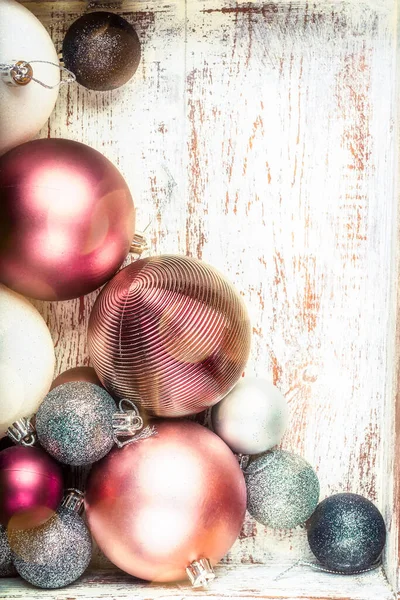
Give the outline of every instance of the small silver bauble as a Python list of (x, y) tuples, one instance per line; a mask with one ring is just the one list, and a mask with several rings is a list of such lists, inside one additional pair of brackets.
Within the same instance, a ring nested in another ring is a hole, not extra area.
[(11, 550), (8, 541), (6, 528), (0, 524), (0, 577), (9, 577), (17, 574), (16, 570), (13, 564)]
[(316, 508), (319, 498), (320, 488), (317, 476), (310, 464), (301, 457), (295, 454), (278, 449), (266, 453), (252, 460), (244, 472), (247, 488), (247, 495), (248, 499), (247, 508), (250, 514), (259, 522), (274, 529), (290, 529), (304, 523), (309, 518)]
[(226, 397), (212, 408), (212, 422), (215, 433), (224, 440), (227, 445), (236, 453), (252, 455), (264, 452), (279, 443), (285, 431), (288, 421), (288, 407), (283, 395), (273, 384), (266, 380), (254, 377), (246, 377), (240, 381)]

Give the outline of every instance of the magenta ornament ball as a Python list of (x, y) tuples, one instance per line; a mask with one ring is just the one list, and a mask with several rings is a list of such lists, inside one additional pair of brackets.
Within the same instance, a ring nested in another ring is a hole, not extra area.
[(214, 268), (199, 260), (183, 256), (163, 255), (138, 260), (119, 272), (104, 289), (94, 305), (88, 327), (89, 350), (94, 367), (102, 383), (113, 396), (138, 402), (149, 414), (167, 417), (177, 417), (198, 413), (219, 401), (236, 383), (245, 368), (250, 348), (250, 324), (245, 305), (233, 285)]
[(39, 525), (51, 517), (61, 501), (63, 492), (63, 481), (61, 467), (41, 449), (33, 447), (14, 446), (0, 452), (0, 524), (17, 529), (25, 529)]
[(78, 297), (93, 291), (110, 279), (120, 266), (128, 253), (134, 232), (135, 214), (132, 198), (125, 180), (114, 165), (100, 153), (84, 144), (64, 139), (40, 139), (18, 146), (0, 158), (0, 281), (12, 289), (29, 297), (45, 300), (64, 300)]

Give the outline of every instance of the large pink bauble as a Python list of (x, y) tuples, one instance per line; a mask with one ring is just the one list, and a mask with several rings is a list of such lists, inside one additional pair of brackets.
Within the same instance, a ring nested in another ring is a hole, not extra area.
[(89, 350), (94, 367), (103, 385), (116, 397), (127, 398), (139, 403), (148, 413), (159, 416), (176, 417), (197, 413), (216, 403), (232, 389), (242, 374), (248, 358), (250, 346), (250, 323), (244, 303), (232, 284), (212, 267), (199, 260), (182, 256), (165, 255), (138, 260), (119, 272), (100, 294), (93, 308), (88, 327)]
[(63, 483), (61, 467), (41, 449), (32, 447), (14, 446), (0, 452), (0, 524), (15, 528), (25, 529), (40, 525), (53, 515), (62, 498), (63, 490)]
[(13, 149), (0, 158), (0, 281), (25, 296), (46, 300), (66, 300), (89, 293), (103, 284), (116, 272), (128, 253), (134, 232), (134, 206), (127, 184), (115, 166), (100, 153), (86, 145), (65, 139), (41, 139), (24, 144)]
[(227, 553), (240, 532), (246, 509), (246, 489), (243, 476), (235, 457), (223, 441), (204, 427), (190, 421), (155, 421), (157, 434), (120, 449), (116, 449), (94, 466), (89, 477), (85, 502), (89, 527), (97, 543), (108, 558), (121, 569), (142, 579), (160, 582), (183, 580), (186, 576), (185, 570), (195, 559), (208, 558), (214, 565)]

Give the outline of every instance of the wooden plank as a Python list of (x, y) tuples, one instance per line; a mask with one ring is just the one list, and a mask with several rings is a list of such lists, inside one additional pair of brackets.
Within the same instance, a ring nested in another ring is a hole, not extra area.
[(217, 567), (217, 577), (207, 590), (193, 590), (185, 583), (165, 585), (148, 583), (136, 580), (120, 572), (116, 573), (107, 571), (88, 573), (80, 580), (66, 589), (54, 590), (42, 590), (36, 589), (18, 579), (0, 580), (0, 598), (10, 600), (16, 599), (33, 600), (42, 599), (62, 600), (129, 599), (140, 598), (144, 600), (161, 600), (169, 598), (178, 598), (182, 600), (189, 598), (220, 600), (229, 598), (279, 600), (394, 600), (394, 596), (387, 583), (381, 570), (357, 576), (338, 576), (312, 571), (304, 567), (298, 567), (277, 582), (273, 579), (289, 566), (287, 562), (277, 562), (267, 565), (234, 565)]

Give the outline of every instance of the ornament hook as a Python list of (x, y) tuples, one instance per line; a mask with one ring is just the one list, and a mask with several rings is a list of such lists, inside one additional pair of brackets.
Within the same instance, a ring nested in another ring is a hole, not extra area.
[(21, 418), (13, 423), (7, 430), (7, 435), (15, 444), (20, 445), (27, 447), (34, 446), (37, 441), (37, 437), (35, 429), (32, 423), (30, 418)]
[[(50, 61), (40, 60), (25, 61), (19, 60), (15, 60), (10, 63), (0, 63), (0, 75), (7, 85), (12, 86), (26, 86), (32, 81), (47, 89), (53, 89), (59, 86), (74, 83), (76, 80), (76, 76), (70, 71), (60, 64), (57, 64)], [(56, 84), (51, 86), (34, 77), (34, 70), (31, 64), (39, 64), (37, 63), (51, 65), (56, 67), (61, 72), (60, 81)], [(62, 77), (65, 73), (65, 78)]]
[[(154, 435), (156, 432), (155, 427), (151, 426), (144, 427), (144, 422), (136, 405), (130, 399), (121, 399), (118, 406), (119, 411), (113, 415), (112, 419), (113, 435), (113, 439), (118, 448), (122, 448), (126, 445)], [(124, 403), (129, 407), (128, 409), (124, 408)], [(123, 441), (118, 438), (128, 438)]]

